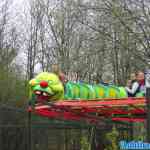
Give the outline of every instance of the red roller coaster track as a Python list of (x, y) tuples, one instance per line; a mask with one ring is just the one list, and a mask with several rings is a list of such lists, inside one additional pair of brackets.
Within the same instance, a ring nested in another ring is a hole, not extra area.
[(102, 121), (109, 119), (112, 121), (116, 121), (137, 122), (144, 122), (146, 118), (146, 102), (145, 98), (130, 98), (126, 99), (109, 99), (89, 100), (68, 100), (60, 101), (52, 103), (44, 104), (39, 104), (37, 105), (33, 108), (29, 107), (29, 110), (38, 115), (50, 118), (62, 120), (77, 121), (84, 121), (88, 123), (98, 124)]

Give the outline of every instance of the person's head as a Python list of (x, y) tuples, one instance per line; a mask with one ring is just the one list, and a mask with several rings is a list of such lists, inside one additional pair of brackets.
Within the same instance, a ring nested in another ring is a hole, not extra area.
[(60, 70), (59, 65), (57, 64), (52, 64), (52, 72), (56, 73), (54, 74), (59, 74)]
[(130, 80), (136, 80), (136, 74), (135, 73), (131, 73), (130, 76)]
[(127, 80), (126, 86), (129, 87), (132, 85), (132, 80)]
[(62, 72), (60, 72), (59, 75), (59, 79), (64, 83), (68, 82), (68, 80), (64, 73)]
[(103, 74), (102, 79), (103, 82), (106, 83), (111, 83), (113, 80), (112, 75), (108, 74)]
[(141, 71), (140, 70), (137, 74), (137, 76), (136, 76), (138, 81), (143, 81), (145, 78), (144, 73)]

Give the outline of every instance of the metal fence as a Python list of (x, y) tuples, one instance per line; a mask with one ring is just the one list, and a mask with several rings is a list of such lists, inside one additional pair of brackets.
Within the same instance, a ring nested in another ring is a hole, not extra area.
[[(66, 122), (61, 123), (58, 121), (35, 116), (31, 114), (31, 118), (29, 118), (29, 115), (25, 109), (19, 109), (14, 107), (10, 107), (6, 105), (2, 105), (1, 107), (0, 105), (0, 149), (3, 150), (80, 150), (80, 146), (81, 128), (83, 129), (84, 127), (77, 124), (74, 127), (72, 123), (69, 123), (66, 127)], [(86, 125), (84, 130), (86, 130)], [(83, 130), (81, 131), (84, 132)]]
[[(66, 122), (54, 120), (52, 120), (37, 116), (34, 116), (32, 113), (30, 117), (29, 114), (26, 110), (22, 108), (22, 109), (5, 105), (1, 105), (0, 108), (0, 149), (3, 150), (80, 150), (81, 148), (81, 141), (84, 134), (87, 138), (91, 138), (90, 132), (91, 128), (90, 126), (86, 126), (85, 124), (80, 124), (73, 122)], [(104, 132), (108, 132), (108, 130), (104, 125), (104, 128), (100, 128), (99, 130), (96, 130), (96, 135), (92, 137), (94, 139), (90, 141), (93, 142), (93, 148), (97, 144), (101, 144), (105, 143), (104, 138), (102, 135)], [(124, 131), (126, 130), (122, 130), (121, 129), (120, 134), (122, 136), (120, 139), (124, 140)], [(120, 125), (117, 127), (121, 128), (125, 126)], [(111, 131), (111, 126), (109, 126), (110, 130), (109, 131)], [(129, 134), (128, 134), (130, 139), (131, 135)], [(94, 148), (92, 149), (95, 150)]]

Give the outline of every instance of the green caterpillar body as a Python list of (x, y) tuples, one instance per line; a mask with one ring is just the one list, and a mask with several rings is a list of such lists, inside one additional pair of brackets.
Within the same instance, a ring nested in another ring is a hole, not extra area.
[(128, 97), (126, 91), (124, 87), (117, 87), (112, 85), (106, 86), (105, 86), (101, 84), (95, 84), (91, 85), (83, 83), (78, 83), (68, 82), (65, 86), (65, 99), (92, 99), (109, 98), (124, 98)]
[[(68, 99), (97, 99), (112, 98), (116, 99), (123, 98), (127, 98), (128, 96), (126, 91), (124, 87), (119, 87), (111, 85), (107, 86), (101, 85), (103, 84), (94, 84), (92, 85), (78, 82), (76, 83), (70, 81), (63, 85), (56, 74), (52, 73), (43, 72), (36, 76), (34, 79), (30, 80), (29, 84), (30, 86), (30, 96), (35, 95), (37, 95), (39, 99), (43, 100), (54, 101)], [(138, 93), (137, 96), (139, 97), (143, 97), (143, 93)]]

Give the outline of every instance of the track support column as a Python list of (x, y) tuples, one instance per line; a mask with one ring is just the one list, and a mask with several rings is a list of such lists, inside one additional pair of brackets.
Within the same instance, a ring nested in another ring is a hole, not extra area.
[(149, 142), (150, 144), (150, 69), (148, 70), (146, 70), (145, 74), (145, 78), (146, 92), (146, 96), (147, 110), (147, 130), (146, 128), (147, 132), (147, 142)]
[(32, 107), (30, 102), (29, 101), (28, 112), (28, 150), (32, 150), (31, 136), (32, 129), (31, 122), (31, 115)]

